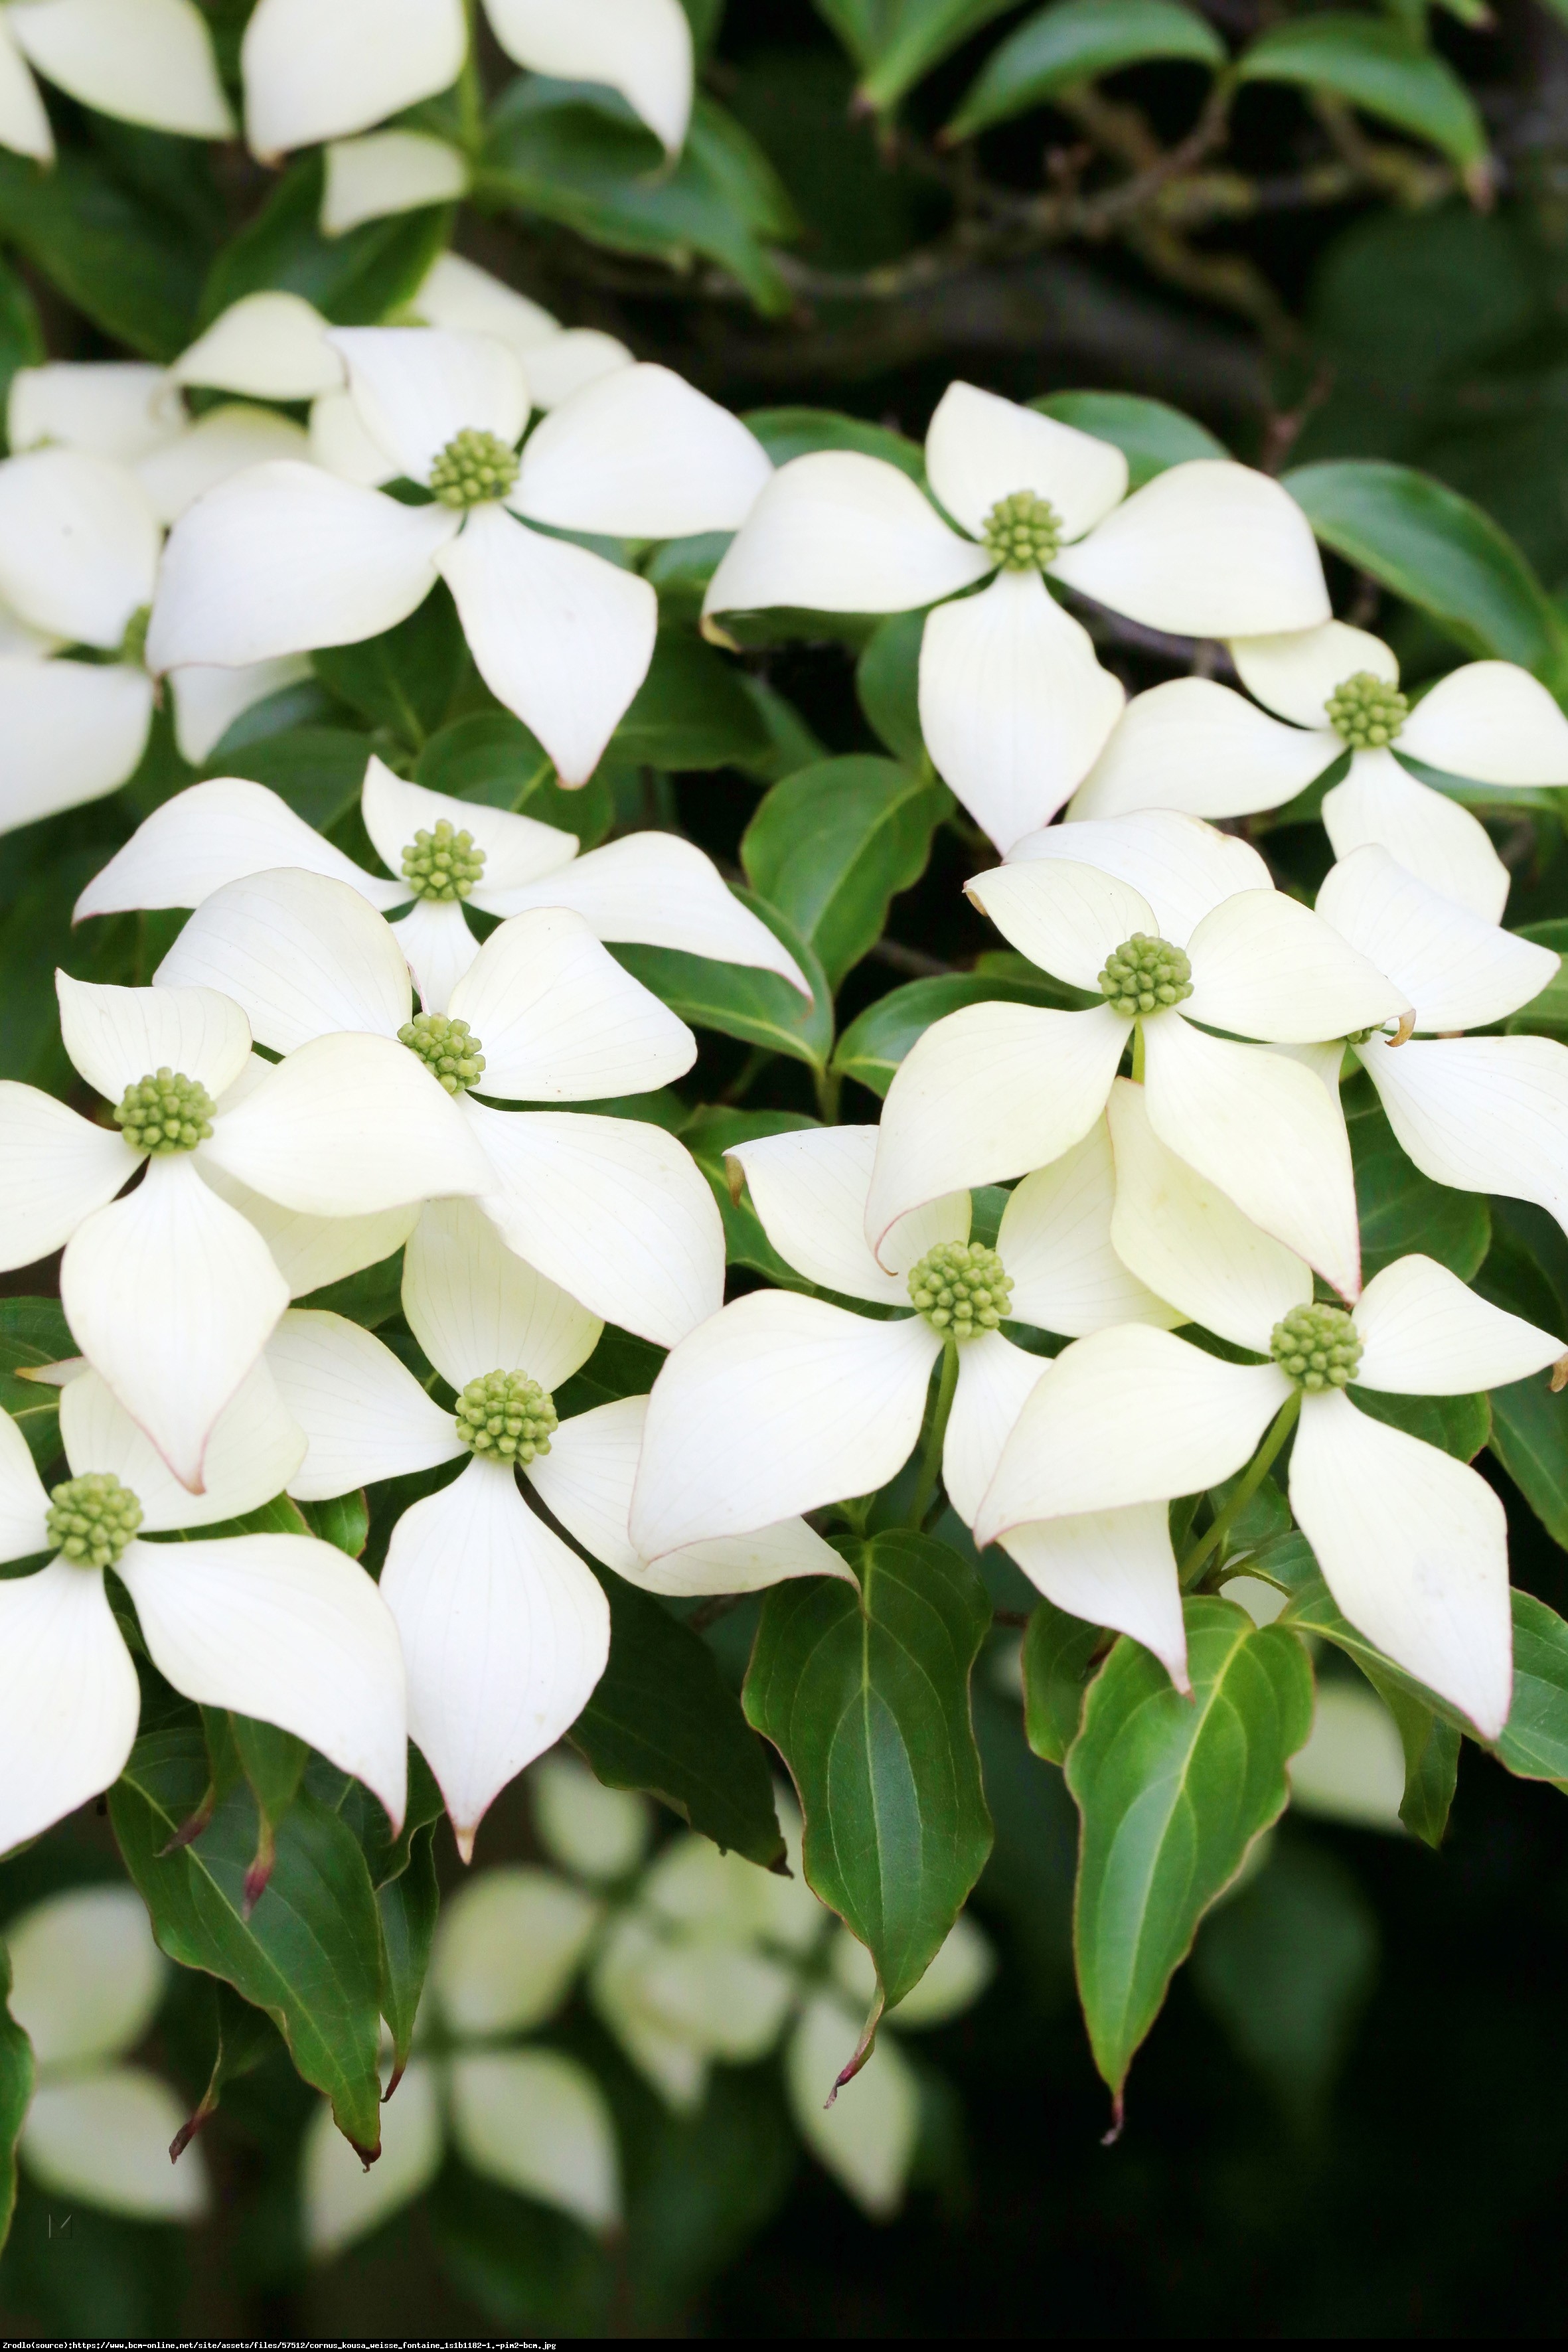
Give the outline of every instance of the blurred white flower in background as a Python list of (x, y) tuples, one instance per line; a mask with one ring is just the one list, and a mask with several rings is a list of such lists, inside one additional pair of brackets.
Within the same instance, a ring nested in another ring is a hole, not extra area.
[(0, 10), (0, 145), (47, 163), (54, 160), (55, 147), (47, 112), (33, 76), (35, 71), (74, 99), (110, 117), (194, 138), (228, 139), (236, 127), (220, 83), (205, 18), (194, 0), (8, 0)]

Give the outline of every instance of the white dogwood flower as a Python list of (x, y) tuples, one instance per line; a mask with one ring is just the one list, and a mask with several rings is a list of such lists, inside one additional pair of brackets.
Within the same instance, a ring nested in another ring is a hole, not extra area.
[(1167, 1146), (1224, 1189), (1250, 1217), (1296, 1249), (1347, 1297), (1359, 1289), (1360, 1245), (1349, 1145), (1339, 1107), (1309, 1067), (1239, 1038), (1302, 1045), (1404, 1017), (1405, 994), (1322, 920), (1273, 887), (1266, 866), (1248, 845), (1180, 814), (1154, 814), (1047, 829), (1021, 842), (1012, 862), (971, 882), (967, 894), (1029, 960), (1102, 1002), (1088, 1011), (1067, 1012), (996, 1003), (970, 1006), (927, 1029), (897, 1072), (886, 1101), (866, 1230), (878, 1254), (893, 1222), (925, 1201), (1046, 1166), (1081, 1138), (1103, 1109), (1124, 1050), (1133, 1036), (1154, 1128)]
[(619, 370), (577, 391), (517, 448), (531, 404), (521, 363), (495, 338), (428, 328), (332, 330), (361, 425), (405, 477), (434, 493), (429, 503), (412, 507), (317, 468), (286, 462), (253, 467), (197, 501), (173, 531), (147, 641), (157, 670), (191, 661), (235, 665), (375, 636), (408, 615), (441, 576), (452, 591), (479, 672), (500, 701), (532, 729), (569, 783), (586, 780), (647, 672), (657, 630), (658, 597), (646, 579), (549, 530), (657, 539), (736, 527), (772, 471), (764, 451), (742, 425), (667, 369), (645, 364)]
[[(341, 1034), (318, 1037), (275, 1067), (251, 1059), (251, 1031), (237, 1003), (205, 988), (98, 986), (57, 975), (64, 1046), (83, 1079), (113, 1107), (113, 1125), (96, 1125), (35, 1087), (0, 1084), (0, 1248), (5, 1266), (26, 1265), (64, 1245), (59, 1294), (78, 1344), (184, 1485), (198, 1494), (212, 1426), (251, 1368), (289, 1297), (286, 1286), (257, 1227), (219, 1194), (230, 1185), (310, 1217), (361, 1217), (439, 1194), (482, 1192), (494, 1180), (466, 1121), (416, 1059), (387, 1038)], [(143, 1181), (116, 1199), (139, 1171)]]
[[(781, 467), (719, 566), (706, 597), (704, 614), (778, 606), (854, 613), (895, 612), (930, 604), (919, 670), (921, 724), (935, 766), (1005, 855), (1020, 836), (1047, 824), (1095, 763), (1124, 705), (1121, 684), (1099, 666), (1089, 635), (1051, 596), (1046, 576), (1152, 627), (1199, 637), (1303, 629), (1329, 616), (1320, 560), (1305, 517), (1286, 492), (1266, 476), (1226, 459), (1176, 464), (1128, 497), (1128, 461), (1115, 446), (961, 382), (949, 386), (931, 420), (925, 452), (931, 491), (957, 530), (897, 466), (854, 452), (819, 451)], [(961, 593), (989, 577), (992, 583), (975, 597)]]
[(1322, 820), (1340, 858), (1370, 843), (1384, 847), (1412, 874), (1491, 922), (1501, 918), (1510, 878), (1480, 821), (1459, 803), (1422, 782), (1401, 763), (1403, 754), (1445, 772), (1501, 788), (1568, 783), (1568, 721), (1547, 689), (1521, 667), (1494, 659), (1468, 664), (1440, 680), (1414, 704), (1399, 689), (1398, 658), (1382, 639), (1333, 620), (1294, 635), (1234, 637), (1229, 649), (1254, 703), (1215, 681), (1177, 678), (1134, 698), (1072, 803), (1071, 817), (1105, 818), (1141, 809), (1172, 808), (1213, 820), (1273, 808), (1291, 800), (1348, 751), (1350, 772), (1323, 796)]
[(194, 0), (7, 0), (0, 9), (0, 145), (47, 163), (54, 159), (54, 139), (34, 72), (89, 108), (118, 119), (194, 138), (228, 139), (236, 128), (219, 79), (205, 17)]
[(1059, 1607), (1133, 1634), (1185, 1683), (1180, 1596), (1164, 1507), (1172, 1497), (1203, 1492), (1242, 1470), (1271, 1424), (1276, 1444), (1295, 1423), (1288, 1483), (1291, 1507), (1341, 1610), (1386, 1654), (1496, 1737), (1511, 1706), (1511, 1642), (1505, 1513), (1495, 1494), (1468, 1465), (1358, 1408), (1348, 1389), (1419, 1397), (1468, 1393), (1521, 1380), (1561, 1358), (1564, 1343), (1483, 1300), (1435, 1260), (1412, 1254), (1382, 1269), (1352, 1309), (1315, 1302), (1309, 1265), (1248, 1222), (1160, 1141), (1138, 1088), (1122, 1088), (1112, 1115), (1118, 1191), (1112, 1234), (1119, 1255), (1198, 1323), (1264, 1360), (1227, 1362), (1167, 1332), (1114, 1328), (1077, 1342), (1048, 1367), (1023, 1408), (978, 1515), (976, 1541), (1000, 1541)]
[(632, 354), (619, 340), (596, 328), (564, 328), (548, 310), (467, 259), (449, 252), (438, 256), (409, 302), (409, 315), (433, 327), (491, 335), (510, 346), (524, 366), (533, 406), (547, 413), (592, 381), (634, 364)]
[(490, 1101), (567, 1106), (647, 1092), (683, 1074), (696, 1057), (693, 1034), (653, 994), (624, 971), (576, 914), (549, 907), (511, 918), (495, 931), (452, 989), (445, 1013), (414, 1012), (409, 970), (395, 931), (351, 887), (330, 878), (289, 869), (230, 884), (203, 902), (159, 969), (164, 984), (222, 989), (246, 1008), (258, 1041), (290, 1057), (369, 1045), (437, 1076), (484, 1181), (423, 1190), (475, 1192), (508, 1246), (595, 1314), (668, 1347), (718, 1307), (723, 1292), (723, 1231), (710, 1187), (682, 1144), (646, 1120), (558, 1108), (502, 1109)]
[(360, 807), (371, 841), (396, 880), (369, 874), (306, 824), (277, 793), (243, 779), (219, 779), (194, 786), (160, 805), (87, 887), (75, 908), (75, 919), (134, 908), (195, 907), (229, 882), (290, 866), (347, 883), (381, 912), (410, 907), (392, 927), (416, 977), (426, 1011), (447, 1012), (452, 990), (480, 952), (464, 908), (502, 919), (549, 906), (579, 914), (599, 940), (640, 941), (776, 972), (806, 995), (810, 992), (795, 959), (766, 926), (734, 897), (706, 854), (674, 835), (652, 831), (632, 834), (577, 857), (575, 835), (534, 819), (446, 795), (399, 779), (374, 755), (367, 764)]
[(53, 1554), (38, 1570), (0, 1580), (0, 1851), (36, 1835), (115, 1781), (135, 1739), (141, 1699), (137, 1674), (104, 1587), (110, 1568), (132, 1597), (148, 1654), (174, 1688), (201, 1705), (238, 1710), (295, 1734), (365, 1782), (397, 1826), (403, 1818), (407, 1732), (403, 1664), (394, 1619), (372, 1579), (341, 1551), (310, 1535), (258, 1534), (162, 1543), (149, 1538), (215, 1525), (269, 1500), (299, 1465), (305, 1444), (264, 1368), (258, 1367), (216, 1424), (208, 1451), (206, 1490), (198, 1499), (184, 1489), (92, 1369), (68, 1379), (60, 1393), (60, 1436), (71, 1476), (47, 1492), (16, 1423), (0, 1417), (0, 1557), (8, 1561)]

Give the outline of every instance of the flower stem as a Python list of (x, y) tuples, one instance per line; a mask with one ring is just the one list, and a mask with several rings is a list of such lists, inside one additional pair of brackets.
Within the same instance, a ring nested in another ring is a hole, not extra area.
[(1179, 1567), (1179, 1582), (1184, 1592), (1192, 1590), (1209, 1559), (1261, 1484), (1295, 1424), (1300, 1412), (1302, 1391), (1294, 1388), (1275, 1419), (1241, 1482), (1204, 1535), (1190, 1549)]
[(1144, 1080), (1144, 1041), (1142, 1021), (1134, 1024), (1131, 1045), (1131, 1081), (1136, 1084), (1142, 1084)]
[(921, 1530), (936, 1489), (946, 1431), (955, 1391), (958, 1368), (958, 1344), (950, 1337), (944, 1343), (935, 1405), (928, 1427), (908, 1524), (912, 1529)]

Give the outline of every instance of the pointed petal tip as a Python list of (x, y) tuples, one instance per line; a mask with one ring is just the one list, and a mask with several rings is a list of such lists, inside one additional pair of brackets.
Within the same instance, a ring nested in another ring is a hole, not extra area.
[(467, 1865), (472, 1864), (478, 1824), (461, 1828), (454, 1822), (453, 1826), (454, 1836), (460, 1860)]

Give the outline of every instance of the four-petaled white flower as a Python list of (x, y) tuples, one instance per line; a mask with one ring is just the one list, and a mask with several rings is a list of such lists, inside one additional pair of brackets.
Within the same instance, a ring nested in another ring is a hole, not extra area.
[(55, 157), (53, 134), (33, 70), (90, 109), (121, 120), (193, 138), (226, 139), (236, 130), (218, 75), (205, 17), (194, 0), (7, 0), (0, 9), (0, 145), (47, 163)]
[(1172, 808), (1213, 820), (1273, 808), (1292, 799), (1349, 750), (1349, 773), (1324, 795), (1321, 816), (1336, 855), (1342, 858), (1366, 844), (1379, 845), (1428, 885), (1492, 922), (1501, 918), (1510, 879), (1479, 818), (1401, 765), (1403, 755), (1453, 775), (1503, 788), (1568, 783), (1568, 721), (1547, 689), (1521, 667), (1501, 660), (1475, 661), (1442, 678), (1413, 706), (1398, 688), (1398, 659), (1383, 640), (1334, 620), (1297, 635), (1233, 638), (1230, 648), (1242, 681), (1258, 702), (1293, 724), (1282, 725), (1228, 688), (1195, 677), (1167, 682), (1134, 698), (1071, 805), (1070, 817), (1107, 818), (1140, 809)]
[[(808, 454), (780, 468), (718, 568), (705, 600), (705, 614), (775, 606), (871, 614), (936, 604), (924, 625), (919, 705), (925, 742), (939, 771), (1004, 854), (1022, 835), (1047, 824), (1092, 767), (1124, 705), (1121, 686), (1098, 665), (1088, 633), (1053, 600), (1045, 575), (1143, 625), (1200, 637), (1300, 630), (1328, 618), (1329, 607), (1316, 546), (1301, 509), (1272, 479), (1230, 460), (1194, 460), (1170, 467), (1128, 497), (1128, 461), (1117, 446), (960, 382), (939, 403), (925, 442), (930, 488), (965, 536), (958, 536), (910, 478), (889, 462), (843, 450)], [(973, 598), (960, 593), (995, 573), (989, 587)]]

